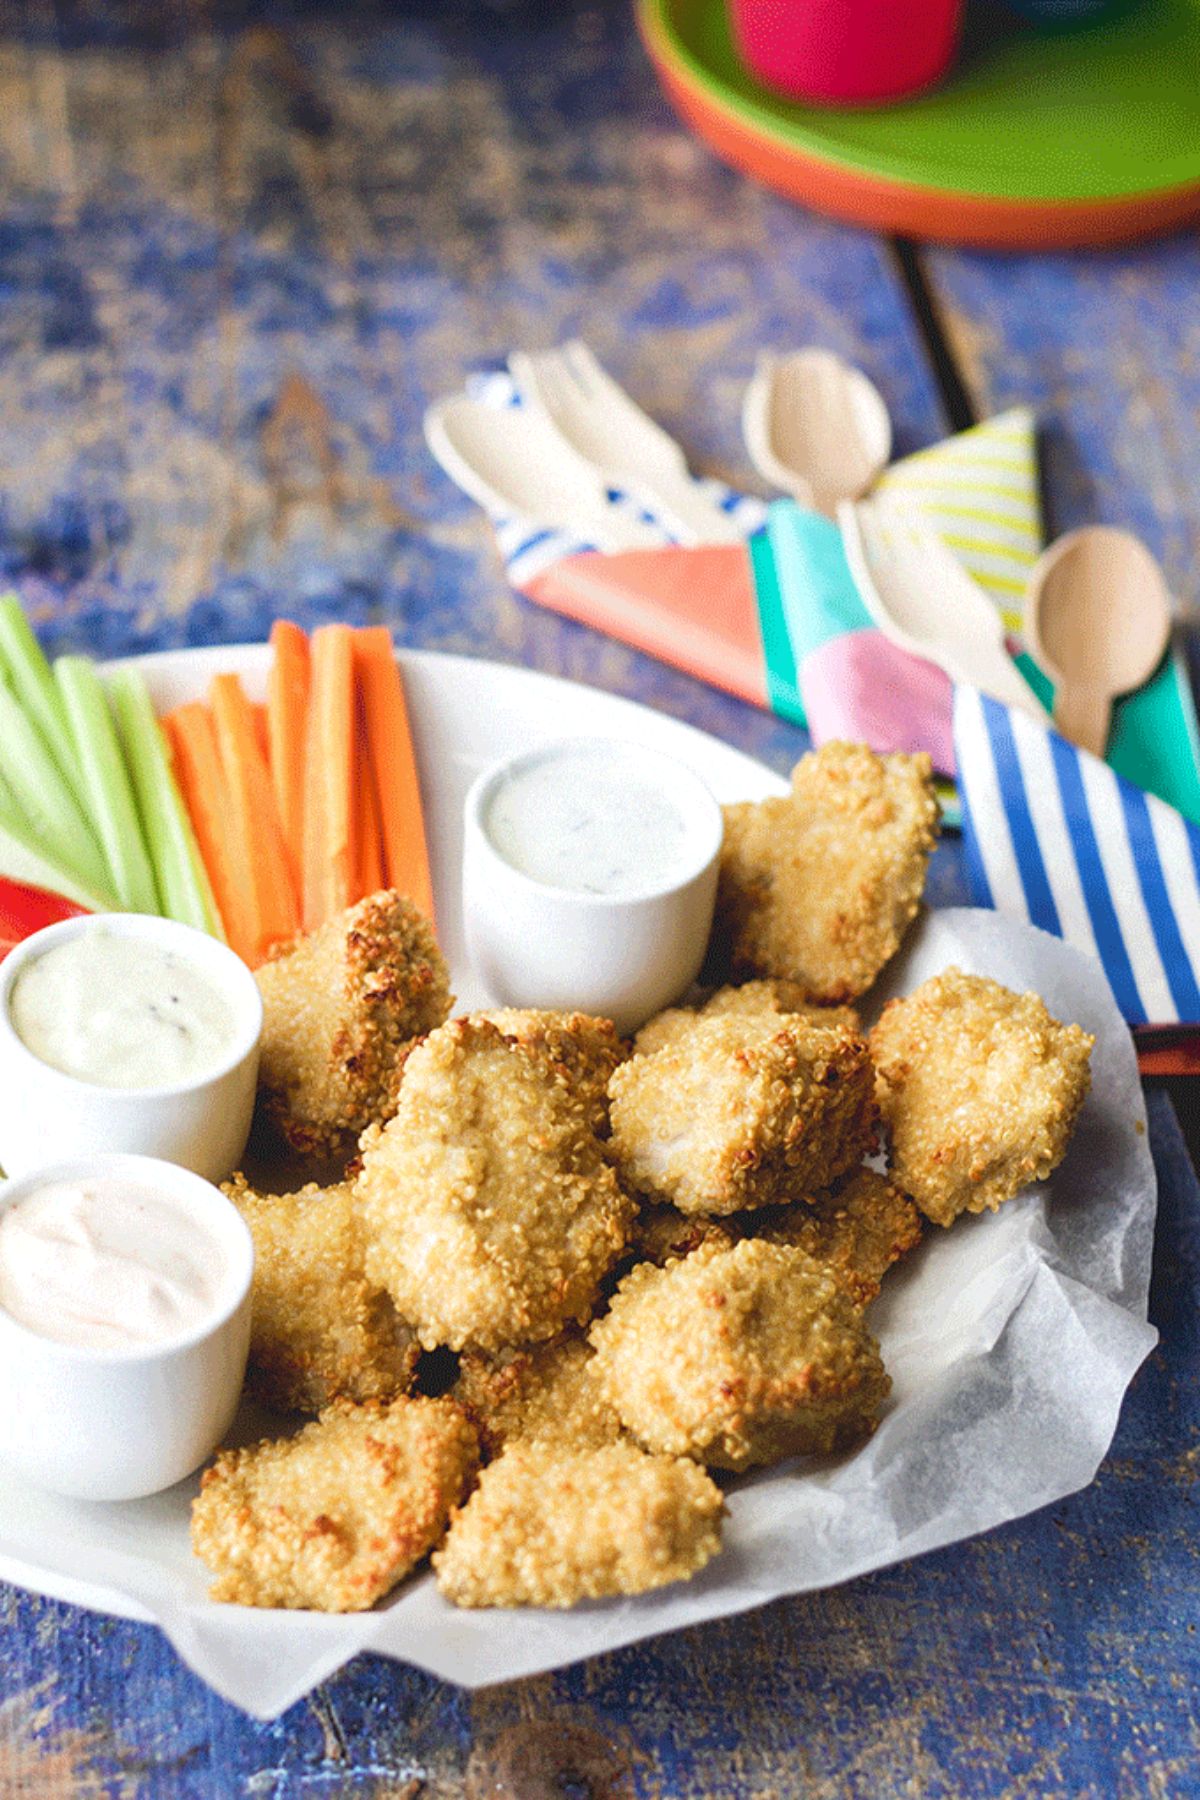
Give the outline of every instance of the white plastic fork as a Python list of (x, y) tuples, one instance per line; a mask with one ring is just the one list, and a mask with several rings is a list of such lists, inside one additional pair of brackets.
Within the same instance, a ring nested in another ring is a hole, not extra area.
[(864, 605), (881, 631), (901, 648), (942, 668), (953, 681), (973, 685), (986, 695), (1024, 710), (1045, 724), (1048, 717), (1005, 649), (1003, 621), (986, 594), (931, 528), (882, 501), (843, 502), (836, 508), (847, 560)]
[(646, 415), (603, 369), (587, 346), (576, 339), (557, 350), (534, 354), (513, 352), (508, 364), (524, 402), (547, 419), (569, 446), (603, 476), (608, 485), (631, 495), (655, 514), (678, 541), (686, 545), (738, 542), (745, 536), (731, 517), (690, 478), (682, 447), (664, 430)]
[(496, 520), (517, 516), (542, 529), (565, 531), (610, 552), (659, 547), (666, 541), (664, 533), (611, 503), (602, 480), (588, 463), (561, 445), (558, 436), (539, 415), (524, 407), (493, 407), (464, 395), (454, 395), (432, 404), (424, 416), (424, 430), (430, 450), (449, 477)]

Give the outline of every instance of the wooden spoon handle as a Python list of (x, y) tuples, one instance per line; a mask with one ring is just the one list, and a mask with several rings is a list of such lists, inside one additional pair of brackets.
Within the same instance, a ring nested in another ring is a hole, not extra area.
[(1071, 742), (1100, 758), (1104, 757), (1111, 723), (1112, 695), (1101, 688), (1078, 683), (1069, 685), (1064, 683), (1056, 689), (1053, 711), (1054, 723), (1059, 732)]

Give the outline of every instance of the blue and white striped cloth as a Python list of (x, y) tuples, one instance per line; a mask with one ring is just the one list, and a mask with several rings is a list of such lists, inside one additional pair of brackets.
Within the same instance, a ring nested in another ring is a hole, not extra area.
[(1200, 830), (1172, 807), (1125, 781), (1102, 761), (1078, 749), (1049, 727), (966, 686), (955, 693), (954, 733), (968, 875), (975, 902), (1032, 923), (1100, 958), (1123, 1016), (1131, 1024), (1200, 1020)]
[[(492, 520), (509, 581), (519, 590), (561, 559), (597, 548), (592, 542), (567, 532), (540, 528), (520, 516), (502, 515)], [(712, 478), (692, 477), (697, 489), (710, 495), (746, 536), (761, 528), (766, 519), (766, 504), (758, 498), (745, 495)], [(470, 398), (498, 408), (522, 405), (521, 397), (508, 371), (491, 371), (472, 375), (465, 385)], [(610, 494), (615, 507), (659, 529), (664, 546), (676, 541), (666, 524), (629, 496), (613, 489)]]

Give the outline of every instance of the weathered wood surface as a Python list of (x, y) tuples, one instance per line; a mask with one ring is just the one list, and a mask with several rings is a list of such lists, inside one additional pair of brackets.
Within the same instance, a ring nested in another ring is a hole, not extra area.
[[(386, 620), (404, 641), (522, 661), (642, 698), (786, 767), (801, 734), (518, 601), (506, 591), (485, 526), (428, 461), (419, 434), (423, 405), (508, 348), (581, 332), (708, 469), (745, 479), (736, 416), (758, 346), (820, 340), (856, 357), (879, 381), (908, 448), (943, 429), (935, 392), (886, 245), (810, 218), (722, 171), (661, 106), (621, 0), (312, 8), (102, 4), (0, 8), (0, 553), (51, 642), (109, 652), (261, 636), (274, 612)], [(1187, 1794), (1200, 1786), (1196, 1720), (1197, 1191), (1162, 1100), (1153, 1120), (1165, 1199), (1154, 1307), (1165, 1341), (1135, 1384), (1112, 1455), (1091, 1490), (1023, 1524), (836, 1591), (599, 1659), (566, 1673), (470, 1696), (377, 1659), (362, 1659), (275, 1725), (253, 1725), (186, 1675), (157, 1634), (0, 1588), (0, 1795), (281, 1796), (352, 1793), (429, 1800), (641, 1795), (666, 1799)], [(1050, 468), (1061, 519), (1127, 517), (1162, 544), (1180, 592), (1194, 594), (1196, 370), (1181, 359), (1190, 247), (1177, 244), (1116, 261), (937, 259), (929, 264), (981, 402), (1050, 397), (1061, 428)], [(950, 849), (937, 860), (935, 899), (962, 893)], [(1118, 418), (1144, 421), (1134, 449), (1119, 443)]]

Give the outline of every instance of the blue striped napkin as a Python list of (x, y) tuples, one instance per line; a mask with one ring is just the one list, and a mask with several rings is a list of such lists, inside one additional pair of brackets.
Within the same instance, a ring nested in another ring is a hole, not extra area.
[(1200, 830), (1171, 806), (1131, 784), (1096, 757), (1074, 747), (1050, 727), (964, 686), (955, 692), (954, 731), (968, 877), (975, 902), (1039, 926), (1099, 958), (1124, 1017), (1132, 1024), (1200, 1021)]

